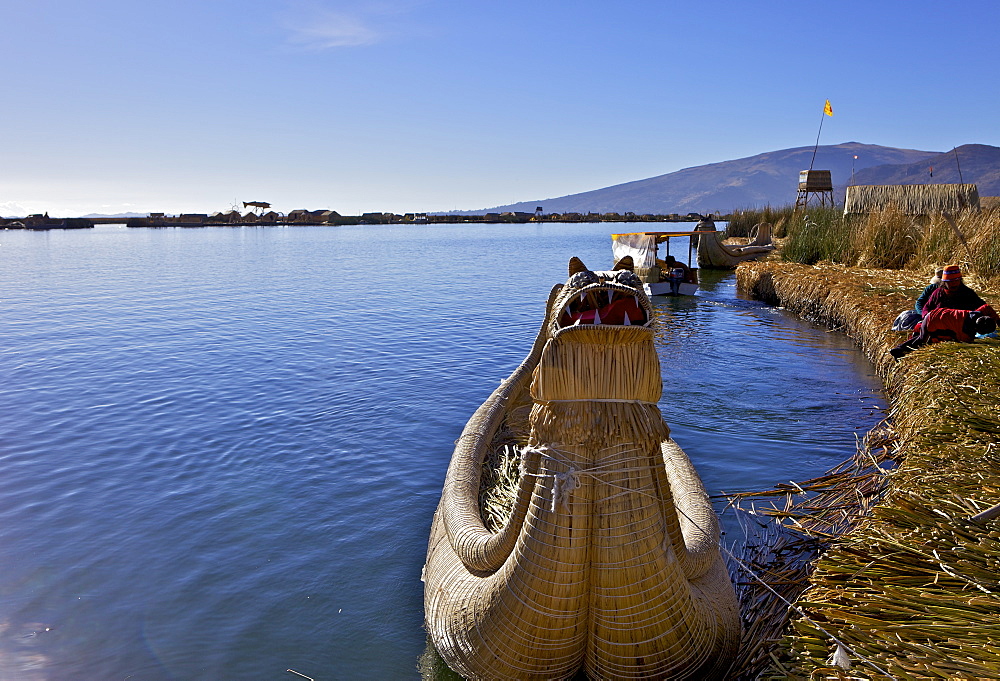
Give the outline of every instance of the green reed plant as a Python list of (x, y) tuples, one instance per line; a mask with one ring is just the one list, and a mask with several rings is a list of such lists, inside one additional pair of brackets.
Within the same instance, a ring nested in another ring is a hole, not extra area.
[(794, 213), (787, 222), (785, 230), (787, 238), (782, 248), (781, 256), (784, 261), (813, 264), (822, 260), (852, 265), (855, 258), (852, 240), (850, 223), (844, 219), (840, 209), (833, 207), (815, 207), (805, 212)]
[(793, 206), (787, 206), (774, 208), (769, 205), (763, 208), (743, 209), (734, 211), (730, 214), (726, 231), (728, 237), (753, 237), (754, 228), (759, 224), (766, 222), (771, 224), (773, 228), (773, 235), (777, 237), (785, 236), (779, 232), (793, 215)]

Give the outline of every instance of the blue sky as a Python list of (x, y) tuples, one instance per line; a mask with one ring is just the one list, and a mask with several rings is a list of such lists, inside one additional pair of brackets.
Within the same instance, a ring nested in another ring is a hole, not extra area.
[(203, 212), (229, 209), (234, 201), (269, 200), (277, 210), (329, 208), (344, 214), (475, 209), (577, 193), (699, 165), (814, 143), (825, 99), (831, 99), (835, 117), (825, 119), (821, 143), (860, 142), (940, 152), (968, 142), (1000, 146), (1000, 90), (993, 81), (1000, 59), (996, 46), (1000, 2), (981, 0), (952, 3), (924, 1), (759, 2), (407, 0), (352, 2), (329, 0), (0, 0), (4, 58), (0, 64), (0, 215), (47, 211), (60, 216), (134, 211)]

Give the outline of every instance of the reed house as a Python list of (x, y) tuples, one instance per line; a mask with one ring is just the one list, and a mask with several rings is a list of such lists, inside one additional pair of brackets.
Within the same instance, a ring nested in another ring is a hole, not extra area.
[(927, 184), (923, 185), (869, 185), (851, 186), (846, 189), (845, 214), (865, 214), (894, 207), (907, 215), (924, 215), (943, 212), (955, 213), (965, 210), (980, 210), (980, 201), (976, 184)]

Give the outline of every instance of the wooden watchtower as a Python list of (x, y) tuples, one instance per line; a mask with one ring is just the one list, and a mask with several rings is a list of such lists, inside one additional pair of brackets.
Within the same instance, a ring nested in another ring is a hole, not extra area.
[(827, 170), (802, 170), (799, 175), (798, 192), (795, 207), (796, 211), (807, 207), (811, 195), (818, 197), (820, 206), (834, 206), (833, 191), (831, 171)]

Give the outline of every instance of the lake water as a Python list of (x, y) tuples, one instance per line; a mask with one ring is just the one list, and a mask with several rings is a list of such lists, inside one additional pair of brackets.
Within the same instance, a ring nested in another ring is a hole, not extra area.
[[(68, 681), (210, 679), (295, 680), (289, 668), (318, 680), (419, 678), (416, 661), (425, 648), (420, 575), (429, 527), (454, 442), (471, 413), (526, 354), (540, 324), (550, 286), (565, 280), (568, 257), (578, 255), (594, 270), (610, 266), (610, 233), (635, 226), (600, 224), (141, 229), (102, 225), (94, 230), (0, 233), (0, 681)], [(878, 384), (869, 364), (846, 338), (736, 294), (732, 273), (705, 273), (698, 296), (656, 302), (666, 388), (661, 407), (677, 441), (687, 450), (711, 492), (757, 489), (818, 474), (852, 454), (855, 438), (880, 420)]]

